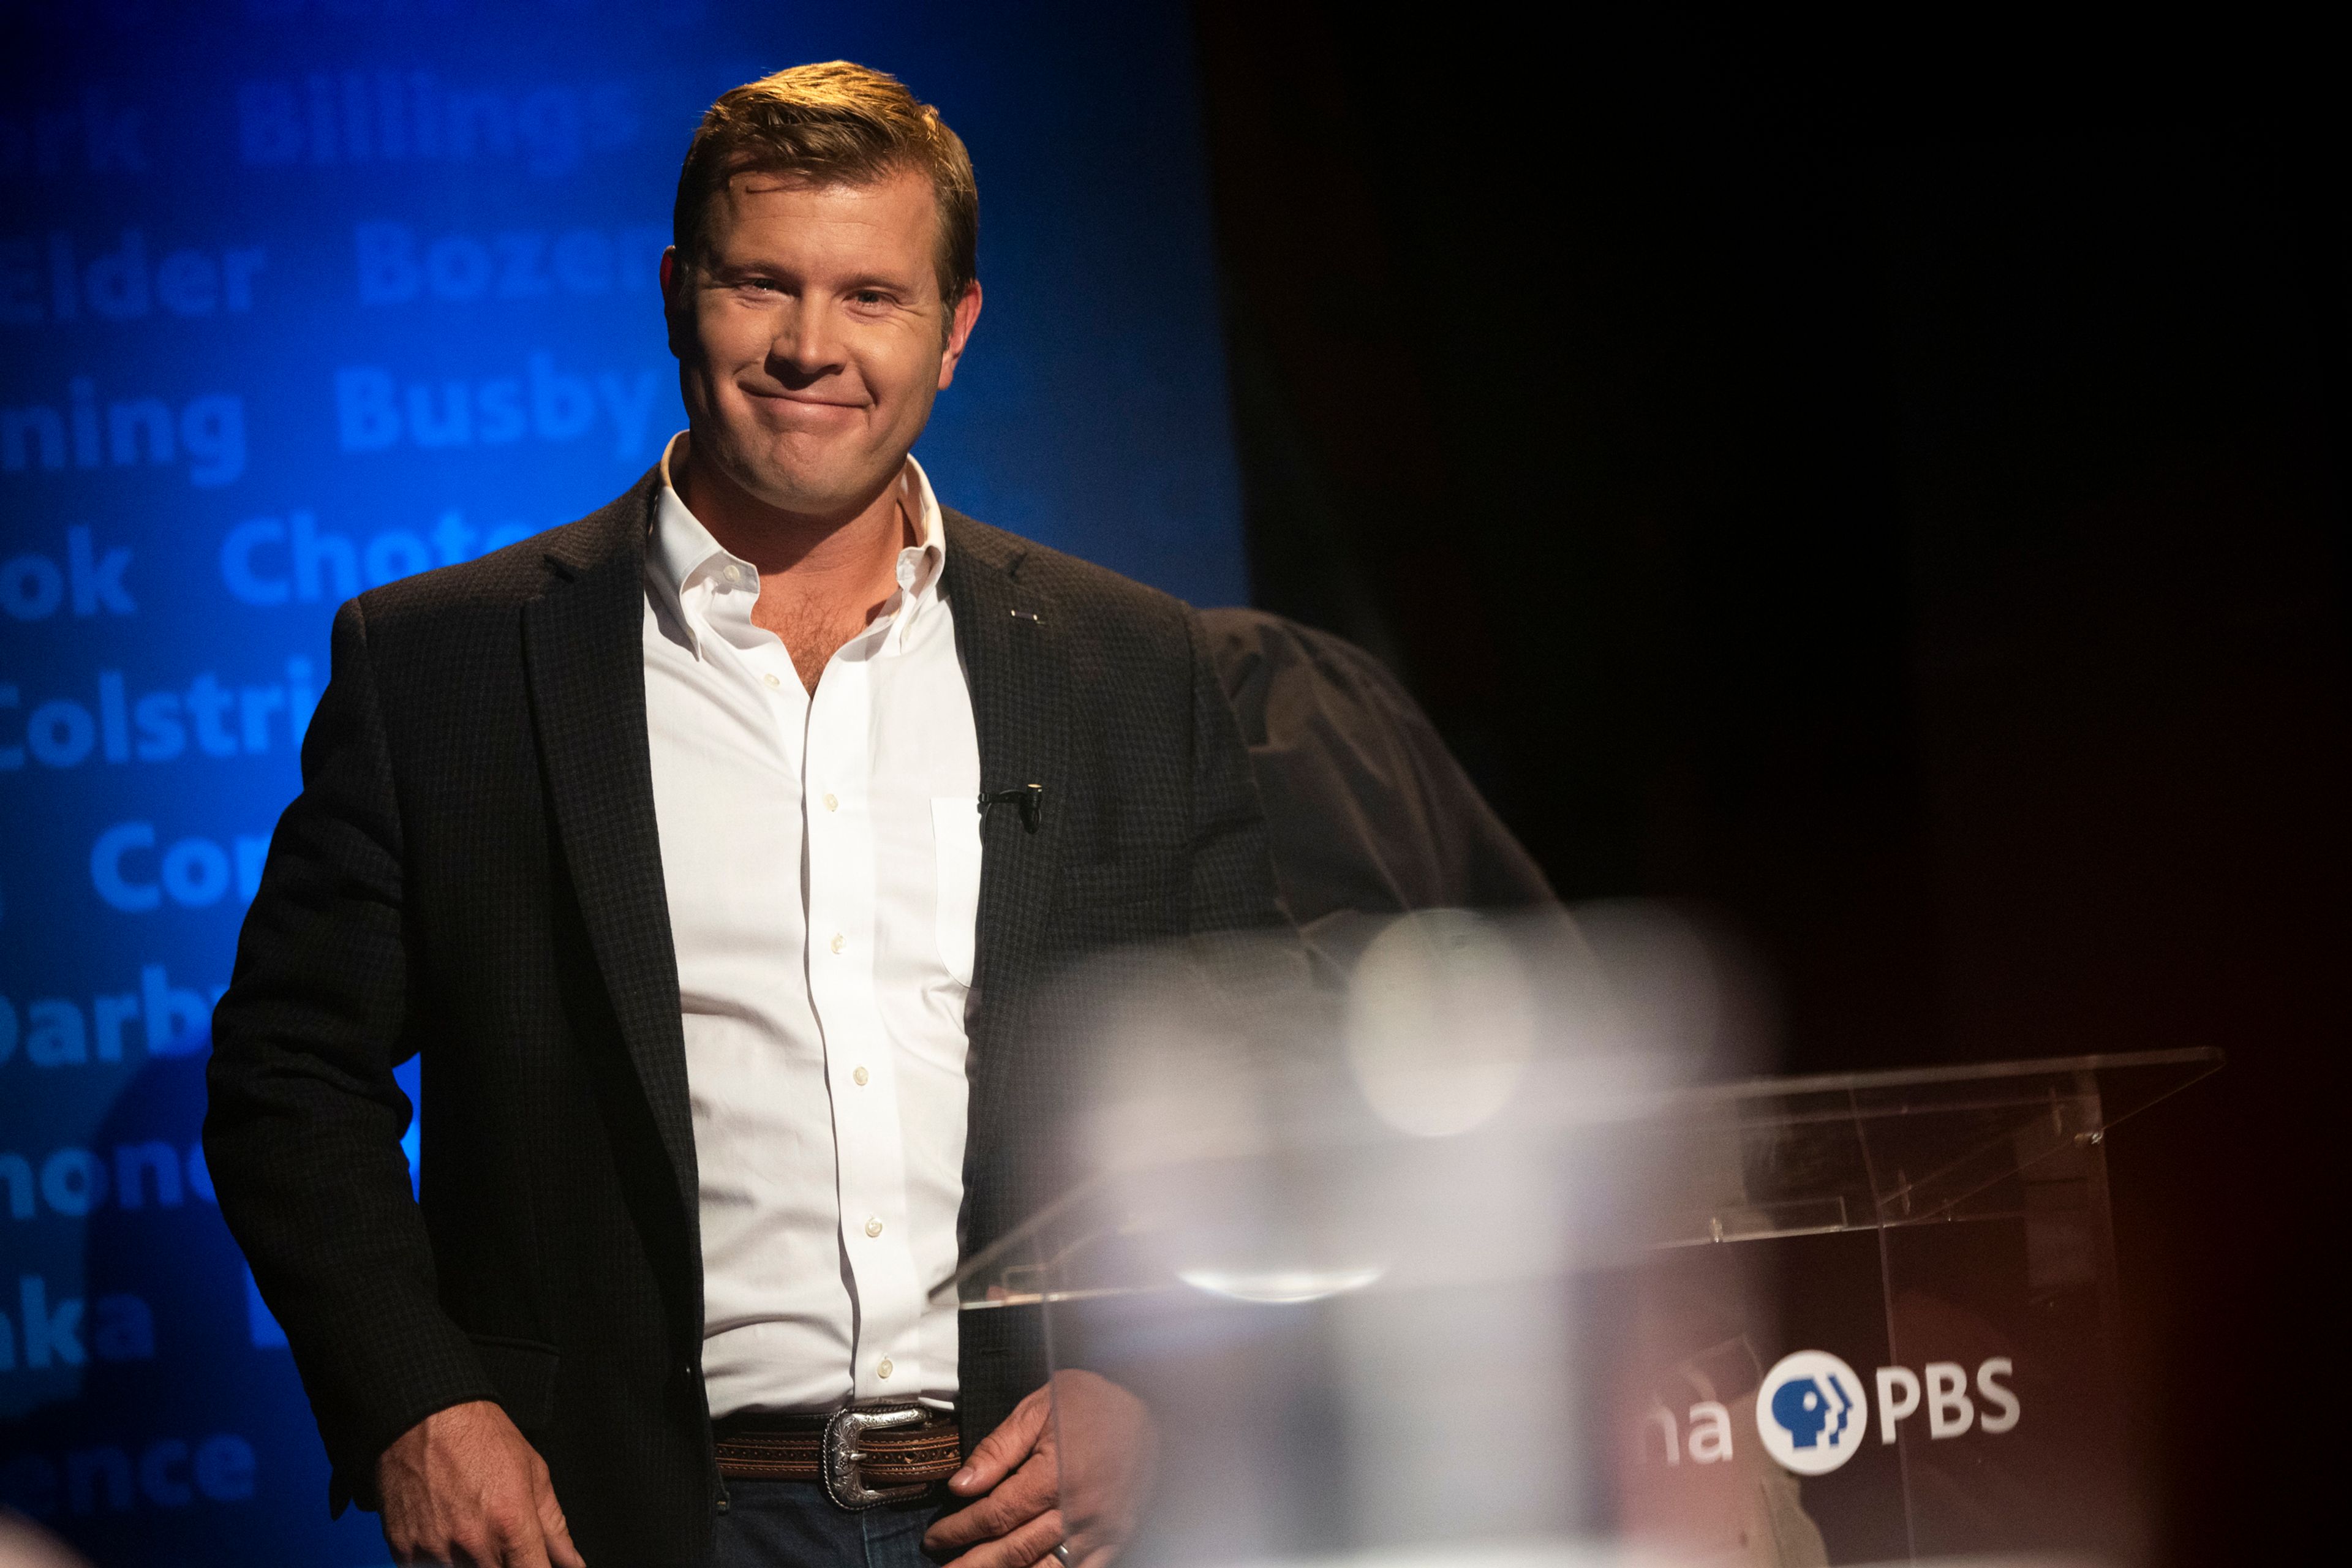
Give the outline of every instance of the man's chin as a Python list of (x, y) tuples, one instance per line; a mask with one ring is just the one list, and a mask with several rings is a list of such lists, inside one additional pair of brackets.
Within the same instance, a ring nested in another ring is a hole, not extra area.
[(900, 471), (904, 458), (877, 465), (870, 456), (856, 461), (798, 452), (738, 452), (724, 465), (736, 486), (762, 505), (799, 516), (847, 518), (863, 510)]
[(786, 481), (763, 484), (759, 489), (751, 491), (761, 503), (774, 510), (800, 517), (833, 519), (845, 522), (864, 510), (887, 481), (851, 485)]

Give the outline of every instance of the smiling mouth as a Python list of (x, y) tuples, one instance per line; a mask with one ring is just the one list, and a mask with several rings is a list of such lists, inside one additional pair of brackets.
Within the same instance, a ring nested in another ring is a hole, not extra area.
[(864, 405), (858, 403), (814, 397), (802, 394), (742, 388), (746, 395), (765, 403), (788, 405), (806, 408), (852, 410)]

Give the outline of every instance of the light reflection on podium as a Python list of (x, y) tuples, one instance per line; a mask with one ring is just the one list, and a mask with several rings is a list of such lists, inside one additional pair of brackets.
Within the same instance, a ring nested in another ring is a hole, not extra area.
[(1493, 921), (1454, 910), (1402, 918), (1365, 944), (1345, 984), (1313, 984), (1283, 949), (1236, 940), (1122, 957), (1070, 979), (1067, 1058), (1091, 1068), (1053, 1203), (965, 1268), (954, 1287), (964, 1310), (1033, 1314), (1053, 1372), (1066, 1533), (1074, 1563), (1219, 1564), (1304, 1560), (1630, 1561), (1789, 1565), (1997, 1555), (2129, 1563), (2142, 1555), (2109, 1348), (2115, 1314), (2101, 1140), (2113, 1123), (2219, 1065), (2208, 1052), (1729, 1085), (1689, 1081), (1755, 1007), (1720, 951), (1667, 916)]

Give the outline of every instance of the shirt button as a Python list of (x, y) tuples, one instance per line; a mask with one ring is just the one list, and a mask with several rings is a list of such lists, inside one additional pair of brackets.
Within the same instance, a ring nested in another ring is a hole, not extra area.
[(724, 568), (723, 574), (725, 580), (731, 584), (740, 583), (741, 579), (741, 573), (740, 568), (733, 564), (729, 564)]
[(831, 952), (837, 954), (842, 952), (845, 944), (845, 938), (840, 934), (835, 934), (831, 938), (829, 945)]
[(766, 685), (772, 689), (780, 689), (781, 685), (780, 679), (775, 675), (772, 673), (763, 676), (763, 679)]
[(822, 797), (824, 808), (829, 812), (837, 811), (839, 803), (836, 795), (831, 793), (827, 793)]
[(883, 1229), (883, 1221), (877, 1217), (868, 1218), (865, 1227), (865, 1233), (870, 1238), (878, 1237)]
[(861, 1065), (854, 1070), (853, 1077), (854, 1082), (860, 1087), (866, 1085), (869, 1080), (868, 1070)]
[(881, 1359), (876, 1366), (877, 1376), (885, 1379), (888, 1378), (894, 1370), (894, 1363), (887, 1356)]

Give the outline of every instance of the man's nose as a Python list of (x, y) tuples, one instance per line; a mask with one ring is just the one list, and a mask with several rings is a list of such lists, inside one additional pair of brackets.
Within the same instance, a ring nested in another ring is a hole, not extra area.
[(804, 384), (840, 368), (840, 340), (822, 305), (803, 300), (785, 311), (769, 348), (769, 367), (771, 372), (788, 381)]

